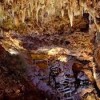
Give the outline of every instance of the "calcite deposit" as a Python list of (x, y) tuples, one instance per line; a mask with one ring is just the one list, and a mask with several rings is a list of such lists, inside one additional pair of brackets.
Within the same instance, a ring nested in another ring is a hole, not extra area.
[(98, 0), (0, 0), (0, 100), (99, 100), (100, 98), (100, 1)]

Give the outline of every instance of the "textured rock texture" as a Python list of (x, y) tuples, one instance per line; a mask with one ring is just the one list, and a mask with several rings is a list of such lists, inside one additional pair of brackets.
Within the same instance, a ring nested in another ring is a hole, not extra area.
[[(23, 85), (26, 89), (23, 93), (27, 91), (26, 83), (29, 84), (29, 91), (32, 86), (32, 92), (34, 96), (29, 98), (27, 95), (27, 100), (46, 100), (50, 99), (51, 100), (55, 99), (60, 100), (72, 99), (91, 100), (99, 100), (100, 96), (100, 37), (100, 0), (1, 0), (0, 3), (0, 81), (3, 84), (0, 84), (0, 88), (3, 87), (0, 91), (1, 91), (0, 98), (1, 99), (5, 93), (10, 99), (8, 87), (11, 87), (11, 84), (14, 84), (10, 92), (13, 90), (13, 94), (14, 93), (20, 94), (20, 95), (16, 96), (22, 100), (26, 97), (21, 96), (19, 87), (19, 85)], [(43, 93), (43, 97), (39, 98), (37, 94), (42, 95)], [(10, 100), (14, 100), (13, 96)], [(7, 77), (5, 76), (11, 74), (11, 75)], [(10, 82), (6, 81), (10, 80)], [(59, 96), (55, 95), (59, 94)]]

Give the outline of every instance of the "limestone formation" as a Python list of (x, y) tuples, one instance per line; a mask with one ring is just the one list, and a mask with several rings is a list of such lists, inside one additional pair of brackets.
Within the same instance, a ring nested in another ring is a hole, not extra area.
[[(100, 100), (100, 1), (98, 0), (0, 0), (0, 100), (8, 99), (11, 100), (15, 100), (14, 98), (18, 98), (17, 100), (76, 100)], [(25, 95), (29, 93), (30, 96)], [(10, 95), (15, 94), (12, 96)]]

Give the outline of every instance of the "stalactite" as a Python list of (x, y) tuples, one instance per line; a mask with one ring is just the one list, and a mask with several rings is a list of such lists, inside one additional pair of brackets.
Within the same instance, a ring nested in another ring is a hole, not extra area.
[[(99, 1), (100, 0), (92, 0), (92, 4), (91, 5), (91, 0), (4, 0), (4, 7), (5, 5), (4, 10), (6, 7), (6, 5), (8, 5), (12, 6), (10, 10), (11, 10), (11, 14), (13, 15), (9, 16), (14, 18), (15, 15), (13, 14), (17, 13), (19, 17), (20, 15), (21, 17), (20, 12), (21, 9), (22, 18), (19, 18), (22, 20), (22, 24), (23, 23), (26, 17), (33, 18), (38, 22), (40, 17), (40, 21), (42, 19), (43, 23), (45, 18), (45, 14), (48, 15), (48, 19), (46, 16), (46, 20), (52, 20), (52, 17), (55, 18), (53, 17), (58, 16), (64, 18), (65, 18), (66, 13), (67, 12), (68, 12), (68, 16), (66, 16), (67, 17), (69, 17), (69, 20), (72, 27), (73, 23), (73, 20), (74, 16), (78, 16), (83, 15), (84, 12), (89, 13), (92, 18), (94, 19), (94, 23), (95, 23), (98, 30), (99, 31), (100, 31), (100, 27), (99, 26), (96, 22), (96, 21), (95, 17), (99, 16), (98, 12), (96, 12), (96, 9), (98, 9), (97, 5)], [(40, 15), (40, 11), (41, 9), (42, 13)], [(96, 15), (94, 18), (94, 14)], [(93, 7), (90, 6), (92, 5)], [(26, 8), (26, 12), (25, 10)]]
[(64, 10), (62, 8), (61, 13), (62, 17), (64, 17)]
[(92, 17), (94, 21), (94, 23), (96, 26), (98, 32), (100, 32), (100, 28), (96, 21), (96, 17), (94, 16)]
[(34, 8), (34, 4), (33, 0), (30, 0), (29, 2), (30, 10), (31, 14)]
[(51, 7), (54, 7), (54, 0), (51, 0)]
[(12, 15), (14, 19), (14, 12), (15, 12), (13, 8), (12, 11)]
[(14, 22), (15, 26), (19, 26), (20, 23), (19, 22), (18, 16), (16, 14), (14, 17)]
[(25, 8), (21, 11), (22, 17), (21, 15), (22, 19), (23, 20), (21, 20), (23, 24), (25, 22), (26, 12), (26, 8)]
[(4, 14), (4, 10), (2, 6), (0, 4), (0, 22), (2, 22), (5, 17)]
[(38, 23), (39, 12), (40, 8), (42, 7), (38, 6), (36, 10), (36, 20)]
[(5, 0), (5, 2), (9, 4), (10, 2), (10, 0)]
[(72, 11), (68, 10), (68, 14), (70, 22), (71, 28), (73, 25), (73, 21), (74, 15)]
[(35, 15), (37, 23), (38, 23), (39, 19), (39, 12), (41, 8), (39, 0), (38, 0), (35, 2), (35, 6), (36, 14)]
[(27, 15), (30, 19), (31, 15), (32, 11), (31, 13), (30, 10), (27, 10)]

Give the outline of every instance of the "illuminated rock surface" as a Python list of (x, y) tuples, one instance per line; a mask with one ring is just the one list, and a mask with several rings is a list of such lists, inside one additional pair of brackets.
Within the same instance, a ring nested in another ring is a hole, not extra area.
[(100, 0), (1, 0), (0, 3), (0, 100), (59, 100), (96, 100), (100, 99), (100, 34)]

